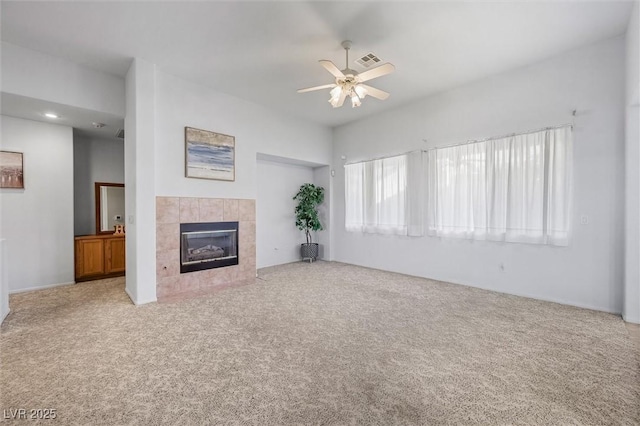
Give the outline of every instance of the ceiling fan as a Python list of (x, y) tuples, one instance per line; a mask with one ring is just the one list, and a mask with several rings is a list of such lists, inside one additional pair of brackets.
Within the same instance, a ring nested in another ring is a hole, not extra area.
[(335, 108), (342, 106), (347, 96), (351, 98), (352, 108), (360, 106), (363, 98), (368, 95), (381, 100), (387, 99), (390, 94), (386, 92), (362, 83), (372, 79), (386, 75), (394, 71), (395, 67), (390, 62), (361, 73), (349, 68), (349, 52), (352, 42), (347, 40), (342, 42), (342, 46), (346, 52), (346, 65), (345, 69), (341, 70), (332, 62), (328, 60), (319, 60), (320, 64), (326, 68), (335, 78), (335, 83), (328, 84), (299, 90), (296, 92), (301, 93), (331, 88), (329, 103)]

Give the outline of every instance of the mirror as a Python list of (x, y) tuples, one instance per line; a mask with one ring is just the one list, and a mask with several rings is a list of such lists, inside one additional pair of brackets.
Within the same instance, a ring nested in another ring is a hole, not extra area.
[(124, 184), (114, 183), (95, 182), (95, 189), (96, 211), (96, 234), (112, 234), (115, 230), (115, 225), (124, 225), (125, 209), (125, 193)]

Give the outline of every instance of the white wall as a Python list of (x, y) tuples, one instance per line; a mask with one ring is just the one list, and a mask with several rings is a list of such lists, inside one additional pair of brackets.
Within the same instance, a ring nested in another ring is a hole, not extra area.
[(640, 126), (639, 122), (640, 108), (640, 64), (639, 55), (640, 47), (639, 38), (640, 30), (639, 23), (640, 7), (636, 1), (626, 34), (626, 96), (625, 167), (625, 287), (623, 314), (626, 321), (640, 323)]
[(156, 301), (156, 260), (155, 197), (155, 157), (154, 152), (158, 146), (155, 136), (156, 104), (156, 94), (155, 65), (136, 58), (127, 73), (126, 82), (125, 150), (125, 172), (126, 244), (126, 281), (125, 290), (135, 304), (142, 304)]
[[(156, 196), (212, 197), (256, 199), (257, 173), (256, 154), (261, 153), (321, 164), (329, 164), (331, 159), (331, 131), (325, 127), (274, 112), (265, 107), (224, 94), (165, 73), (156, 72), (156, 147), (155, 151), (156, 171)], [(231, 182), (185, 178), (185, 168), (184, 126), (208, 130), (235, 136), (236, 150), (236, 181)]]
[(306, 241), (304, 233), (296, 228), (294, 210), (296, 202), (292, 199), (303, 183), (314, 183), (314, 170), (309, 167), (262, 160), (258, 160), (257, 167), (256, 230), (257, 268), (259, 268), (293, 262), (300, 260), (300, 244)]
[(74, 136), (74, 229), (75, 235), (86, 235), (95, 233), (95, 182), (124, 183), (124, 141), (116, 139), (89, 139), (82, 137)]
[(0, 42), (2, 69), (1, 83), (3, 92), (14, 94), (111, 114), (121, 117), (125, 114), (125, 83), (123, 78), (91, 69), (62, 59), (4, 42)]
[(74, 282), (73, 181), (73, 146), (72, 131), (70, 127), (1, 116), (1, 150), (24, 152), (24, 173), (25, 189), (0, 189), (1, 220), (0, 238), (6, 238), (9, 289), (13, 292), (41, 288)]
[[(333, 256), (335, 260), (510, 293), (620, 313), (622, 306), (623, 266), (623, 172), (624, 38), (617, 37), (552, 58), (540, 63), (479, 81), (420, 101), (405, 107), (337, 128), (334, 132), (334, 223)], [(416, 238), (358, 234), (344, 232), (344, 173), (342, 155), (353, 161), (410, 151), (571, 122), (573, 109), (577, 109), (574, 139), (574, 229), (571, 245), (566, 248), (520, 244), (472, 241), (426, 237)], [(589, 216), (589, 225), (580, 225), (580, 215)], [(498, 267), (503, 262), (504, 272)]]

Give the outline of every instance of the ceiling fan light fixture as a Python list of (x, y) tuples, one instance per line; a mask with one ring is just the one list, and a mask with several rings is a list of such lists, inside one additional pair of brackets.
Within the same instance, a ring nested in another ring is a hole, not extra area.
[(330, 92), (331, 99), (339, 99), (342, 90), (341, 86), (335, 86)]
[(354, 88), (355, 92), (360, 99), (364, 99), (364, 98), (367, 94), (367, 90), (361, 85), (356, 85)]
[(351, 97), (352, 104), (352, 108), (360, 107), (361, 103), (360, 99), (356, 93), (353, 93)]
[(329, 102), (332, 106), (334, 108), (341, 106), (341, 101), (342, 95), (344, 90), (342, 86), (335, 86), (330, 92), (330, 97)]

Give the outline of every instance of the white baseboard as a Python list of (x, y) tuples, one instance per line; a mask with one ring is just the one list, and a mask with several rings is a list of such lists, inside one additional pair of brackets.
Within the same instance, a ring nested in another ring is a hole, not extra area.
[(526, 292), (508, 291), (501, 289), (493, 288), (489, 286), (481, 286), (465, 283), (459, 283), (453, 282), (453, 284), (461, 285), (471, 287), (478, 288), (498, 293), (506, 294), (521, 297), (548, 302), (585, 309), (608, 313), (621, 316), (621, 312), (607, 307), (593, 305), (561, 299), (532, 294)]
[(543, 296), (530, 294), (525, 292), (509, 291), (502, 289), (493, 288), (489, 286), (479, 286), (471, 284), (452, 282), (454, 284), (477, 288), (494, 292), (516, 296), (536, 300), (560, 304), (562, 305), (569, 306), (612, 314), (621, 316), (621, 312), (610, 308), (592, 305), (583, 303)]
[(73, 282), (57, 283), (40, 286), (18, 289), (9, 290), (9, 294), (14, 294), (35, 291), (42, 290), (57, 287), (69, 285), (75, 285), (76, 283), (75, 281)]
[(616, 315), (621, 316), (621, 312), (616, 310), (605, 307), (600, 307), (593, 305), (586, 304), (558, 299), (543, 297), (537, 295), (533, 295), (525, 293), (513, 292), (507, 292), (505, 291), (481, 287), (484, 289), (496, 292), (537, 300), (555, 303), (567, 306), (571, 306), (579, 308), (584, 309), (592, 310)]
[[(621, 316), (621, 312), (607, 307), (603, 307), (565, 300), (529, 294), (525, 292), (510, 291), (506, 291), (503, 289), (493, 288), (489, 286), (483, 286), (462, 282), (458, 282), (437, 278), (429, 277), (418, 275), (413, 275), (401, 272), (370, 267), (370, 266), (339, 261), (336, 263), (344, 263), (364, 267), (370, 269), (380, 270), (410, 276), (459, 285), (491, 291), (493, 292), (521, 297), (548, 302), (585, 309), (608, 313)], [(630, 323), (634, 321), (626, 321)]]

